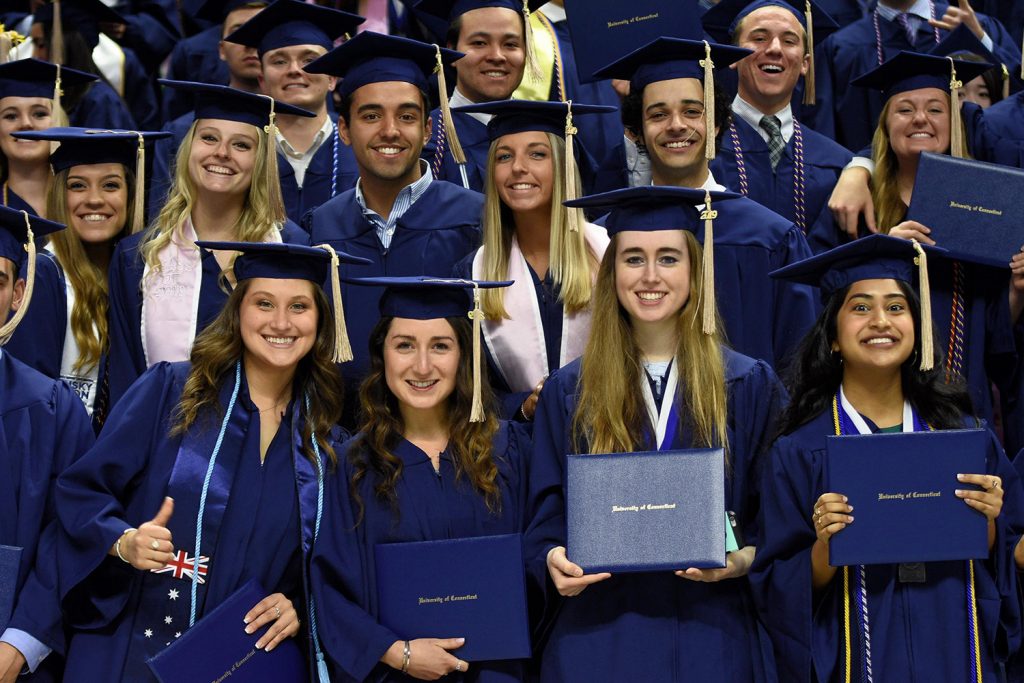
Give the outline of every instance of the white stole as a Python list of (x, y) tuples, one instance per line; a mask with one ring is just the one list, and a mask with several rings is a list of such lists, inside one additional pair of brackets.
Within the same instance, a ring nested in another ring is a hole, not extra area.
[(660, 413), (645, 372), (641, 379), (642, 395), (651, 425), (655, 428), (655, 441), (657, 449), (665, 449), (675, 434), (666, 434), (672, 408), (676, 399), (678, 384), (678, 363), (674, 360), (670, 364), (669, 372), (662, 396), (661, 408)]
[(99, 42), (92, 52), (92, 58), (97, 67), (120, 97), (125, 98), (125, 55), (119, 44), (101, 32), (99, 36)]
[[(527, 262), (513, 236), (509, 258), (507, 278), (515, 283), (504, 290), (504, 306), (511, 319), (484, 320), (482, 326), (484, 340), (498, 369), (512, 392), (533, 391), (534, 387), (552, 371), (548, 366), (544, 332), (534, 286)], [(589, 308), (568, 315), (563, 311), (561, 345), (559, 359), (560, 367), (582, 355), (590, 329), (591, 312)], [(599, 262), (609, 242), (606, 230), (586, 222), (582, 229), (587, 245)], [(482, 279), (484, 247), (475, 253), (472, 268), (473, 279)]]
[[(861, 415), (849, 402), (845, 395), (842, 386), (840, 386), (840, 396), (841, 406), (856, 428), (861, 435), (872, 434), (872, 432)], [(902, 432), (914, 432), (914, 427), (913, 412), (910, 403), (905, 398), (903, 409), (903, 417)]]

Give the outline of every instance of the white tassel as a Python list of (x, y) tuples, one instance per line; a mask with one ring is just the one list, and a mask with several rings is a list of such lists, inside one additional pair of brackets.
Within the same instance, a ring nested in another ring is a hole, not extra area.
[(713, 335), (716, 330), (716, 307), (713, 221), (717, 216), (717, 211), (712, 208), (710, 192), (705, 189), (705, 208), (701, 216), (704, 221), (703, 267), (702, 298), (702, 331), (707, 335)]
[(716, 129), (715, 114), (715, 91), (713, 70), (714, 66), (711, 56), (711, 49), (708, 42), (704, 40), (705, 50), (705, 58), (698, 63), (704, 68), (704, 110), (706, 125), (705, 137), (706, 141), (705, 150), (705, 159), (712, 160), (716, 157), (715, 144)]
[(803, 104), (811, 106), (815, 104), (816, 98), (814, 44), (813, 19), (811, 1), (807, 0), (805, 8), (806, 32), (806, 46), (809, 56), (808, 70), (805, 79), (805, 86)]
[(481, 305), (481, 298), (479, 285), (474, 282), (473, 299), (473, 310), (468, 314), (473, 322), (473, 395), (470, 422), (481, 422), (485, 419), (483, 410), (481, 380), (481, 328), (484, 317)]

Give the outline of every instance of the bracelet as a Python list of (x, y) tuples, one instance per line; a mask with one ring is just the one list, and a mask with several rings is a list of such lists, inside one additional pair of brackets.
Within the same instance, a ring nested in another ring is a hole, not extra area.
[(403, 646), (403, 662), (401, 670), (402, 673), (407, 673), (409, 667), (411, 656), (411, 652), (410, 641), (406, 640)]
[(120, 545), (122, 540), (130, 532), (137, 531), (137, 528), (127, 528), (118, 538), (115, 544), (115, 550), (117, 555), (119, 559), (128, 564), (131, 564), (124, 556), (121, 551)]

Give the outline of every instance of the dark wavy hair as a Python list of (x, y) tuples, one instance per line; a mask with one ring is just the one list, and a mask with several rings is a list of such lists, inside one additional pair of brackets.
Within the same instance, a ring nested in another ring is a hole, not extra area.
[[(396, 485), (402, 473), (403, 462), (392, 453), (402, 437), (404, 427), (398, 401), (387, 385), (384, 364), (384, 347), (394, 317), (381, 317), (370, 335), (370, 371), (360, 387), (360, 431), (348, 454), (354, 470), (349, 487), (359, 509), (357, 524), (362, 520), (364, 505), (358, 488), (364, 479), (371, 477), (376, 498), (389, 502), (394, 514), (398, 515)], [(449, 446), (457, 477), (466, 476), (477, 492), (485, 498), (489, 509), (493, 512), (500, 510), (500, 491), (496, 482), (498, 470), (492, 456), (492, 442), (498, 427), (493, 398), (486, 375), (486, 365), (481, 366), (481, 385), (485, 419), (481, 422), (470, 422), (473, 393), (472, 388), (472, 324), (467, 317), (445, 318), (454, 330), (460, 353), (454, 390), (448, 400)]]
[[(637, 145), (644, 145), (643, 130), (643, 90), (635, 91), (631, 87), (629, 95), (622, 99), (620, 116), (624, 127), (637, 138)], [(732, 115), (731, 106), (732, 98), (722, 87), (717, 87), (715, 91), (714, 110), (715, 119), (718, 129), (715, 139), (716, 148), (720, 148), (722, 136), (728, 127)]]
[[(192, 366), (183, 389), (171, 435), (182, 434), (194, 425), (200, 428), (216, 428), (218, 419), (223, 417), (224, 406), (219, 403), (220, 391), (225, 382), (231, 382), (235, 365), (242, 357), (244, 350), (240, 329), (240, 308), (253, 280), (243, 280), (231, 293), (219, 316), (195, 338), (190, 357)], [(314, 284), (313, 297), (318, 313), (316, 337), (313, 347), (298, 363), (293, 382), (293, 396), (300, 401), (299, 413), (303, 418), (303, 452), (315, 466), (316, 460), (311, 444), (311, 436), (315, 432), (320, 450), (335, 465), (337, 457), (327, 437), (341, 418), (344, 394), (342, 380), (333, 360), (334, 342), (334, 325), (331, 306), (321, 288)], [(304, 399), (307, 395), (309, 399), (308, 409)]]
[[(830, 408), (832, 400), (842, 381), (843, 371), (841, 358), (831, 350), (837, 335), (837, 317), (849, 291), (848, 286), (833, 294), (812, 328), (801, 342), (789, 366), (784, 369), (783, 378), (791, 399), (779, 420), (778, 435), (788, 434)], [(963, 380), (946, 381), (943, 356), (936, 343), (933, 369), (925, 372), (919, 369), (921, 346), (920, 299), (911, 286), (904, 282), (897, 282), (906, 299), (914, 321), (915, 341), (913, 352), (900, 368), (904, 395), (929, 425), (935, 429), (953, 429), (963, 427), (963, 415), (975, 415), (971, 400)]]

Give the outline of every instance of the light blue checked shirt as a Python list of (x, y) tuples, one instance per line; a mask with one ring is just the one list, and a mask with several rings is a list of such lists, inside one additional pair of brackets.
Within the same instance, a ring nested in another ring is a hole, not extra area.
[(397, 222), (424, 193), (433, 179), (430, 167), (425, 161), (420, 160), (421, 177), (400, 191), (393, 204), (390, 214), (386, 220), (367, 206), (361, 188), (361, 179), (356, 183), (355, 194), (357, 203), (361, 209), (363, 215), (373, 226), (382, 245), (385, 250), (389, 248), (393, 237)]

